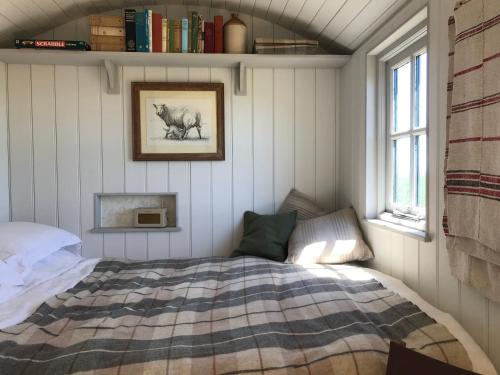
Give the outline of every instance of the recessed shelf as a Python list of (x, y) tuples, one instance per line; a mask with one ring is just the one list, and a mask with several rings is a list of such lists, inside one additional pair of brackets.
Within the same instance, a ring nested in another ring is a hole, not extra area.
[[(142, 232), (174, 232), (182, 230), (177, 225), (178, 221), (177, 212), (177, 193), (168, 193), (98, 193), (94, 194), (94, 227), (90, 232), (99, 233)], [(135, 227), (134, 222), (135, 216), (133, 211), (137, 208), (167, 208), (167, 227)]]
[(102, 66), (107, 59), (117, 65), (128, 66), (156, 66), (189, 67), (222, 67), (237, 68), (241, 62), (247, 67), (254, 68), (340, 68), (349, 61), (351, 55), (275, 55), (253, 54), (204, 54), (182, 53), (151, 53), (117, 52), (87, 51), (69, 51), (22, 49), (0, 49), (0, 61), (11, 64), (71, 65), (86, 66)]

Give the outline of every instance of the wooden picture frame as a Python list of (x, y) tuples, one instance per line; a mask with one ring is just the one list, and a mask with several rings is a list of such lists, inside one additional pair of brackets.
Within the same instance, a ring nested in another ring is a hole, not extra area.
[(181, 83), (159, 82), (132, 82), (132, 117), (133, 161), (213, 161), (225, 159), (224, 138), (224, 83)]

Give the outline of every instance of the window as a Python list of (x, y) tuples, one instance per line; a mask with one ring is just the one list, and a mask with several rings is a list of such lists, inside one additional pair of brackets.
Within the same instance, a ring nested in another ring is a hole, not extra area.
[(385, 213), (384, 218), (414, 227), (424, 230), (427, 204), (427, 50), (425, 44), (425, 39), (421, 39), (397, 54), (385, 63), (385, 77), (387, 90), (385, 95), (386, 105), (385, 128), (385, 164)]

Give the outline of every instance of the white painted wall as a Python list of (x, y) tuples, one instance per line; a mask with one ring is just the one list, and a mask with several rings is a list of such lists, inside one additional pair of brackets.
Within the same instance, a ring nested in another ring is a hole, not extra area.
[(9, 210), (10, 208), (9, 182), (8, 143), (8, 132), (7, 109), (8, 104), (7, 99), (7, 72), (6, 65), (0, 62), (0, 222), (8, 221), (10, 214)]
[[(443, 209), (442, 185), (444, 180), (443, 167), (445, 132), (446, 100), (446, 88), (448, 61), (447, 19), (452, 14), (454, 0), (429, 1), (429, 56), (430, 60), (429, 95), (430, 168), (429, 173), (429, 190), (430, 208), (429, 217), (432, 242), (426, 243), (368, 224), (363, 225), (366, 236), (375, 252), (376, 257), (373, 266), (377, 269), (401, 279), (430, 302), (453, 315), (471, 334), (489, 355), (499, 371), (500, 369), (500, 306), (482, 297), (471, 288), (460, 283), (450, 275), (444, 235), (440, 222)], [(339, 156), (337, 160), (338, 182), (337, 199), (339, 207), (346, 206), (352, 203), (362, 217), (366, 213), (365, 164), (365, 145), (366, 124), (365, 109), (366, 95), (366, 53), (383, 40), (420, 9), (428, 3), (424, 0), (413, 1), (388, 23), (357, 51), (350, 62), (341, 70), (340, 89), (340, 117), (338, 129)]]
[[(178, 256), (204, 256), (228, 254), (239, 242), (243, 212), (250, 209), (263, 213), (275, 213), (291, 187), (295, 186), (317, 198), (320, 203), (333, 208), (335, 192), (335, 103), (336, 71), (317, 69), (248, 69), (248, 96), (234, 96), (235, 71), (224, 68), (209, 68), (123, 67), (120, 71), (123, 89), (121, 95), (107, 95), (105, 68), (94, 67), (23, 65), (9, 65), (4, 67), (7, 77), (11, 183), (10, 188), (12, 220), (25, 220), (57, 225), (81, 236), (84, 244), (83, 253), (87, 256), (125, 256), (138, 259)], [(131, 110), (130, 81), (187, 81), (224, 82), (225, 88), (226, 161), (220, 162), (133, 162), (131, 156)], [(179, 192), (178, 215), (182, 230), (177, 233), (92, 234), (88, 232), (93, 226), (93, 192)]]

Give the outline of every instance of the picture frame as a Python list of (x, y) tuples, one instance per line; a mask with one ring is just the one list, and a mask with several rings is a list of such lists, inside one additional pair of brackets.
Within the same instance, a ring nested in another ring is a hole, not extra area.
[(216, 161), (225, 159), (224, 136), (224, 83), (160, 82), (132, 82), (131, 86), (132, 94), (132, 117), (133, 161)]

